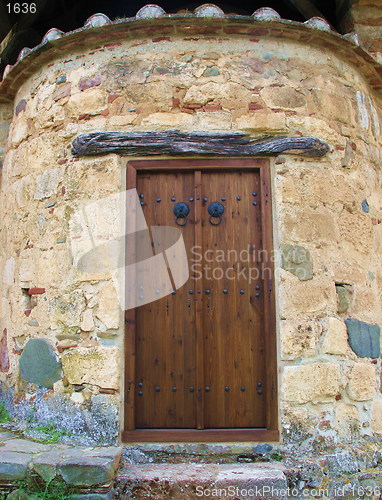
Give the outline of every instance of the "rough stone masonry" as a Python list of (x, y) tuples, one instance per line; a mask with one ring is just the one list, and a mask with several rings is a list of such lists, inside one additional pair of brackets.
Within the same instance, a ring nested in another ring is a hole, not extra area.
[[(51, 31), (41, 45), (25, 55), (8, 71), (0, 86), (1, 142), (2, 147), (0, 257), (2, 279), (0, 317), (0, 367), (4, 402), (11, 413), (53, 420), (82, 439), (111, 444), (118, 437), (122, 394), (123, 340), (123, 317), (110, 271), (84, 272), (73, 266), (70, 248), (70, 226), (72, 214), (92, 202), (124, 189), (119, 155), (74, 158), (70, 144), (79, 134), (106, 131), (244, 131), (252, 138), (283, 135), (316, 137), (330, 145), (330, 152), (321, 158), (279, 155), (272, 163), (274, 231), (279, 258), (276, 269), (280, 426), (284, 445), (304, 443), (309, 449), (327, 449), (339, 443), (367, 443), (378, 448), (382, 434), (382, 408), (380, 343), (382, 276), (381, 104), (382, 70), (378, 43), (368, 53), (356, 37), (335, 34), (322, 20), (303, 24), (286, 21), (269, 12), (246, 19), (227, 16), (148, 19), (141, 17), (112, 24), (98, 17), (81, 30), (67, 34)], [(107, 239), (113, 236), (108, 220), (100, 220), (95, 230)], [(367, 23), (355, 10), (353, 26)]]

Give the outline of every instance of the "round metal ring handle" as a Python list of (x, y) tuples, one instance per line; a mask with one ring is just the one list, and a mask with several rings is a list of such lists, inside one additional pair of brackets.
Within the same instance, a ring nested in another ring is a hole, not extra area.
[(208, 207), (208, 212), (210, 216), (209, 221), (211, 225), (217, 226), (221, 224), (223, 214), (225, 209), (221, 202), (217, 202), (219, 201), (215, 201), (211, 203), (210, 203)]
[(187, 221), (187, 217), (190, 211), (188, 204), (187, 204), (183, 202), (179, 202), (174, 205), (173, 212), (176, 218), (175, 222), (176, 222), (177, 225), (182, 226), (186, 225)]
[[(210, 224), (214, 226), (217, 226), (221, 224), (222, 218), (221, 216), (216, 217), (216, 216), (211, 215), (209, 219)], [(218, 219), (217, 222), (212, 222), (215, 220), (213, 219)]]
[[(187, 222), (187, 218), (185, 217), (177, 217), (175, 221), (178, 226), (185, 226)], [(179, 221), (183, 221), (182, 223)]]

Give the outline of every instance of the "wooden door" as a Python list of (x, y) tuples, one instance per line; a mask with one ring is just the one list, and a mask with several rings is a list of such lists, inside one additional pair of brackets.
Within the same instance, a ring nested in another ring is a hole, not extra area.
[[(259, 170), (212, 171), (188, 170), (184, 171), (138, 171), (137, 190), (141, 197), (143, 210), (148, 226), (174, 226), (180, 230), (184, 239), (189, 261), (190, 277), (184, 286), (163, 298), (137, 308), (135, 315), (136, 334), (135, 347), (135, 427), (139, 429), (207, 429), (266, 428), (264, 333), (264, 284), (262, 279), (259, 257), (262, 245), (260, 181)], [(181, 227), (176, 225), (173, 210), (175, 203), (180, 201), (187, 203), (190, 209), (186, 224)], [(219, 202), (225, 208), (221, 219), (209, 215), (208, 208), (212, 202)]]

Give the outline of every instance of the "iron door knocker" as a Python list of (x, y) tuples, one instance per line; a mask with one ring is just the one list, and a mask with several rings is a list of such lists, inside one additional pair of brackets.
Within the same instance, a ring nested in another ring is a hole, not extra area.
[[(222, 220), (222, 216), (224, 212), (224, 206), (219, 202), (215, 201), (210, 204), (208, 208), (208, 212), (210, 215), (209, 221), (212, 225), (216, 226), (220, 224)], [(214, 223), (214, 219), (218, 219), (218, 221)]]
[[(186, 225), (187, 221), (187, 217), (190, 211), (189, 207), (186, 203), (182, 202), (179, 202), (174, 205), (173, 212), (176, 217), (175, 221), (177, 225), (182, 226)], [(182, 223), (179, 221), (183, 221)]]

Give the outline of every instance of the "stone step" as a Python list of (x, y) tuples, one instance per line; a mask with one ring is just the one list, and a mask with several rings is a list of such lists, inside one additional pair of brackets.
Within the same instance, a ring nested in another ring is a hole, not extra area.
[(285, 469), (280, 463), (226, 464), (208, 464), (177, 463), (173, 464), (143, 464), (139, 465), (125, 464), (118, 474), (116, 479), (115, 488), (122, 499), (153, 499), (158, 500), (170, 498), (184, 500), (209, 497), (242, 499), (246, 498), (268, 500), (283, 499), (287, 498), (287, 479), (284, 473)]
[(151, 463), (184, 463), (188, 462), (199, 463), (227, 463), (250, 462), (267, 462), (280, 460), (280, 452), (278, 444), (262, 443), (245, 442), (241, 443), (144, 443), (125, 445), (123, 447), (123, 459), (124, 463), (138, 464)]

